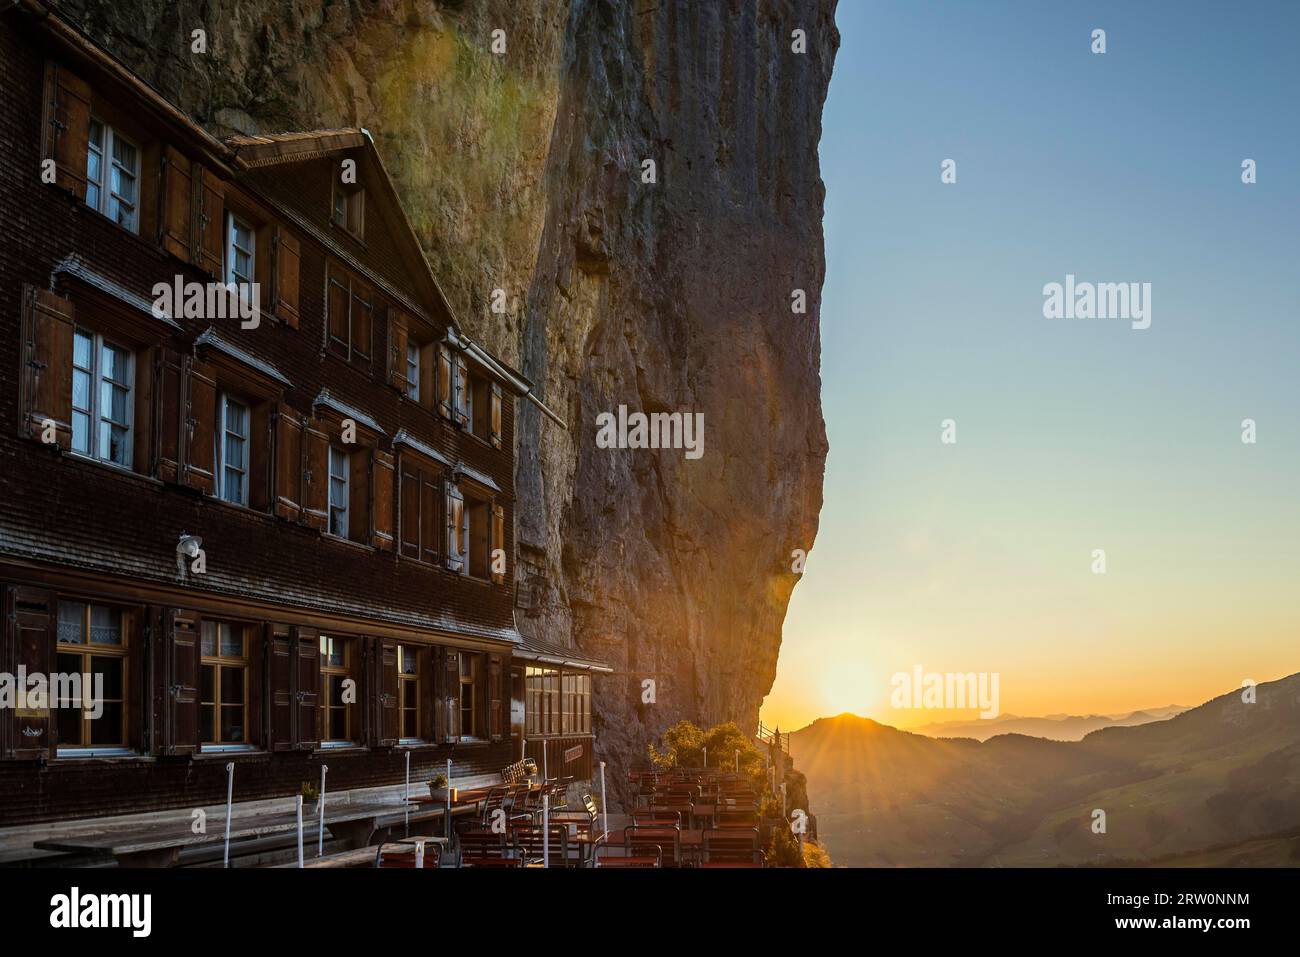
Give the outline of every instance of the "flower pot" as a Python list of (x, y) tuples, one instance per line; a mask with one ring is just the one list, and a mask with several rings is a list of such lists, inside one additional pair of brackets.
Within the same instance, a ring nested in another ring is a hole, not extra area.
[(455, 801), (457, 788), (447, 787), (436, 788), (431, 785), (429, 787), (431, 797), (435, 802), (446, 803)]

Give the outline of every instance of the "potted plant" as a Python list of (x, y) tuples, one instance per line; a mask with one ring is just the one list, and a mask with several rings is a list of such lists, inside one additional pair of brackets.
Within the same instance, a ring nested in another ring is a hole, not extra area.
[(436, 802), (454, 802), (456, 798), (456, 789), (449, 787), (449, 782), (445, 773), (436, 773), (427, 783), (429, 787), (431, 798)]
[(304, 804), (310, 803), (312, 812), (314, 815), (319, 811), (319, 805), (320, 795), (318, 787), (313, 783), (309, 781), (303, 783), (301, 787), (301, 793), (303, 798)]

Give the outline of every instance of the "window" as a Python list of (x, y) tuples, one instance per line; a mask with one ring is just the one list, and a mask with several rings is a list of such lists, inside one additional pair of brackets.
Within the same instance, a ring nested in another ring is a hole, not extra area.
[(201, 634), (200, 697), (200, 722), (201, 740), (204, 745), (242, 745), (250, 742), (247, 718), (248, 662), (246, 630), (243, 625), (203, 620)]
[(255, 277), (255, 256), (256, 238), (255, 231), (249, 223), (232, 212), (227, 212), (227, 238), (225, 254), (225, 279), (228, 284), (236, 284), (239, 288), (242, 295), (251, 302), (251, 293), (250, 289)]
[(590, 733), (590, 675), (566, 673), (562, 677), (562, 733), (567, 734), (583, 734)]
[(218, 428), (214, 431), (216, 447), (215, 452), (218, 497), (225, 501), (240, 505), (248, 505), (248, 462), (250, 413), (248, 405), (224, 393), (219, 396), (218, 415)]
[(558, 734), (561, 730), (560, 711), (560, 674), (557, 670), (532, 667), (527, 667), (525, 681), (526, 689), (526, 726), (528, 734), (542, 736)]
[(491, 382), (486, 378), (470, 374), (467, 393), (468, 397), (467, 419), (471, 433), (486, 440), (491, 432), (492, 398)]
[(72, 450), (118, 465), (129, 466), (131, 458), (131, 437), (133, 404), (131, 400), (132, 376), (132, 355), (128, 350), (88, 331), (77, 329), (74, 334), (72, 390)]
[(364, 232), (365, 190), (359, 187), (351, 187), (335, 180), (331, 221), (349, 232), (359, 239), (363, 238)]
[(406, 396), (415, 401), (420, 401), (421, 353), (420, 344), (408, 340), (406, 351)]
[(355, 699), (355, 681), (352, 669), (352, 644), (351, 640), (320, 635), (321, 688), (321, 744), (343, 744), (352, 742), (352, 703)]
[(349, 454), (331, 446), (329, 452), (329, 522), (328, 529), (330, 533), (344, 538), (348, 537), (348, 521), (350, 458)]
[(138, 199), (140, 152), (136, 145), (118, 131), (92, 117), (89, 128), (87, 167), (87, 204), (121, 225), (133, 231), (138, 231)]
[(405, 740), (417, 740), (419, 736), (419, 650), (412, 646), (398, 645), (398, 695), (401, 714), (400, 737)]
[(460, 675), (459, 679), (460, 735), (467, 737), (479, 737), (477, 717), (478, 709), (477, 689), (480, 670), (480, 655), (461, 652), (459, 656)]
[(122, 748), (126, 746), (126, 633), (129, 616), (119, 608), (77, 601), (60, 600), (58, 604), (56, 677), (62, 676), (51, 689), (57, 712), (58, 744), (62, 747), (107, 747)]

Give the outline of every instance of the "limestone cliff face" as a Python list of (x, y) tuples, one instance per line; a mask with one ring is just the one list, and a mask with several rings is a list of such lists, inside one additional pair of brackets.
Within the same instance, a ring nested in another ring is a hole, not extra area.
[[(597, 731), (602, 751), (618, 766), (644, 758), (646, 740), (680, 717), (752, 723), (774, 677), (782, 623), (793, 585), (790, 552), (811, 548), (817, 527), (826, 444), (820, 405), (818, 313), (824, 266), (818, 145), (822, 107), (838, 42), (829, 0), (60, 0), (65, 13), (215, 133), (354, 125), (371, 129), (451, 302), (467, 331), (522, 370), (570, 426), (567, 432), (521, 405), (517, 478), (521, 570), (532, 583), (518, 617), (520, 630), (610, 661), (618, 673), (597, 682)], [(704, 412), (704, 455), (688, 461), (680, 451), (597, 449), (595, 417), (622, 404), (630, 410)], [(207, 30), (208, 53), (190, 52), (194, 29)], [(494, 288), (506, 292), (506, 315), (489, 309)], [(791, 312), (793, 290), (807, 293), (807, 314)], [(806, 32), (806, 52), (791, 51), (793, 30)], [(644, 678), (655, 679), (655, 703), (643, 702)], [(654, 160), (656, 182), (643, 183), (643, 160)], [(498, 29), (506, 52), (491, 50)]]

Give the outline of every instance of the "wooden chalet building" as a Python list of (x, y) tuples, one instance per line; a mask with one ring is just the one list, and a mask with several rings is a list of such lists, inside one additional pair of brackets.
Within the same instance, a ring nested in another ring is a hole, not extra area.
[[(401, 783), (409, 752), (413, 781), (421, 783), (452, 759), (455, 777), (491, 774), (546, 743), (551, 772), (591, 777), (591, 671), (602, 666), (521, 637), (514, 622), (514, 431), (517, 400), (537, 402), (526, 379), (463, 335), (430, 270), (369, 134), (356, 128), (217, 140), (37, 0), (23, 0), (0, 14), (0, 355), (0, 589), (4, 600), (0, 673), (102, 675), (104, 695), (98, 718), (73, 706), (0, 710), (0, 826), (219, 803), (225, 799), (226, 763), (236, 762), (237, 801), (295, 795), (328, 762), (330, 790)], [(221, 282), (259, 293), (255, 322), (159, 302), (154, 286)]]

